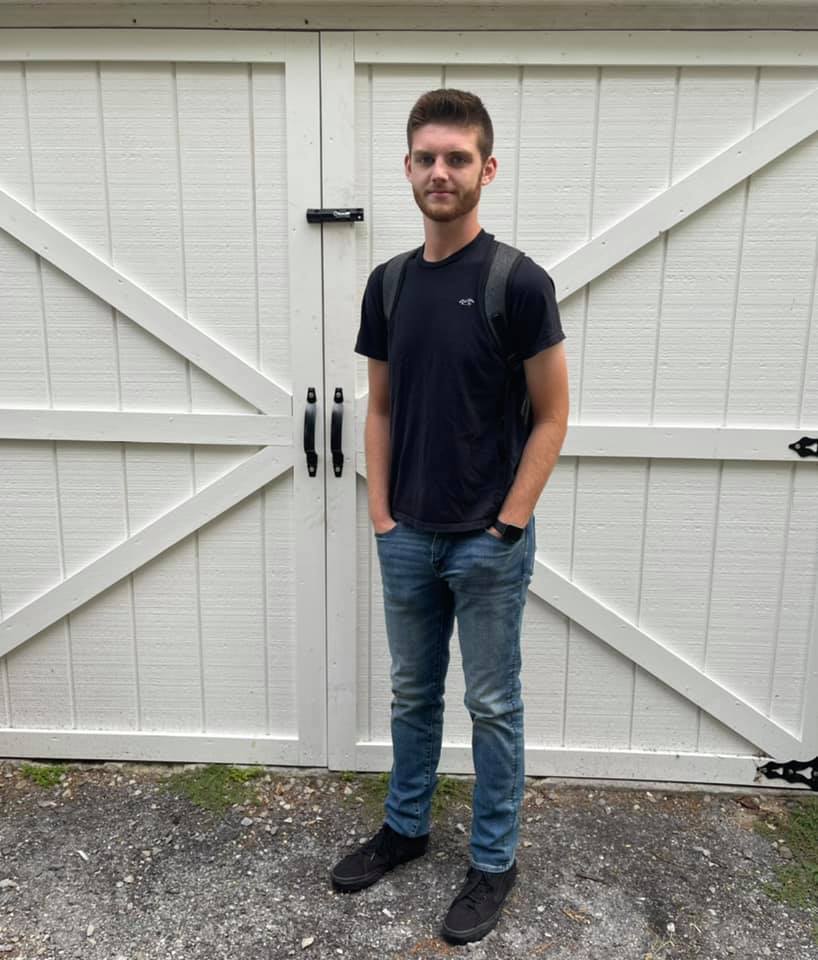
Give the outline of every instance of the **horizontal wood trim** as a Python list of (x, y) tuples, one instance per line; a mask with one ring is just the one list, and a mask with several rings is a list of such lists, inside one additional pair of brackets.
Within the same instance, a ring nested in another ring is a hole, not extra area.
[(806, 428), (779, 429), (771, 428), (628, 426), (579, 424), (570, 426), (560, 456), (627, 457), (662, 459), (736, 460), (801, 462), (818, 466), (818, 458), (802, 458), (789, 448), (789, 444), (798, 440), (804, 435)]
[(599, 600), (540, 560), (536, 560), (530, 590), (551, 606), (657, 678), (681, 696), (689, 700), (773, 757), (799, 758), (804, 748), (801, 740), (767, 717), (763, 713), (650, 635), (608, 607)]
[(56, 440), (67, 441), (231, 445), (287, 446), (293, 443), (292, 417), (234, 414), (152, 413), (122, 411), (52, 410), (26, 409), (0, 409), (0, 440)]
[[(569, 424), (565, 441), (560, 451), (560, 457), (576, 456), (622, 458), (771, 461), (796, 462), (818, 468), (818, 458), (802, 458), (789, 448), (789, 444), (799, 440), (805, 433), (813, 436), (818, 428), (797, 427), (787, 428), (668, 426), (640, 426), (613, 424)], [(365, 477), (364, 436), (366, 409), (366, 396), (357, 398), (356, 412), (357, 448), (356, 466), (360, 474)]]
[(76, 29), (19, 29), (5, 29), (0, 36), (0, 61), (98, 61), (137, 60), (145, 62), (165, 62), (181, 60), (188, 62), (262, 62), (285, 63), (293, 50), (302, 48), (304, 38), (297, 33), (228, 30)]
[(299, 740), (292, 738), (260, 735), (255, 733), (246, 735), (147, 733), (128, 731), (105, 732), (51, 729), (0, 729), (0, 755), (9, 758), (27, 758), (89, 760), (183, 763), (232, 763), (270, 765), (323, 765), (322, 759), (304, 755)]
[(620, 31), (497, 31), (490, 33), (479, 31), (440, 32), (436, 31), (359, 31), (355, 33), (355, 61), (364, 64), (529, 65), (732, 66), (818, 66), (818, 31), (697, 31), (693, 32), (640, 30)]
[[(668, 782), (702, 783), (749, 786), (757, 784), (757, 767), (766, 762), (767, 757), (733, 756), (650, 751), (604, 750), (528, 746), (525, 751), (526, 776), (594, 778)], [(358, 742), (355, 748), (355, 770), (372, 772), (389, 771), (392, 760), (392, 744)], [(473, 775), (472, 753), (470, 746), (443, 745), (439, 767), (439, 772)], [(786, 781), (764, 781), (772, 786), (781, 787)]]
[(266, 447), (201, 491), (155, 520), (135, 534), (20, 609), (0, 621), (0, 657), (5, 655), (61, 618), (67, 615), (253, 493), (292, 466), (290, 451), (274, 447)]
[(38, 3), (0, 0), (0, 27), (81, 28), (125, 28), (129, 30), (149, 28), (303, 30), (407, 29), (468, 30), (668, 30), (805, 30), (818, 28), (818, 8), (813, 0), (764, 0), (747, 4), (746, 0), (703, 0), (688, 2), (661, 0), (645, 3), (614, 0), (589, 4), (569, 1), (543, 2), (414, 4), (407, 2), (381, 3), (312, 2), (299, 4), (271, 2), (248, 3), (156, 2), (149, 0), (110, 0), (96, 4), (58, 0)]

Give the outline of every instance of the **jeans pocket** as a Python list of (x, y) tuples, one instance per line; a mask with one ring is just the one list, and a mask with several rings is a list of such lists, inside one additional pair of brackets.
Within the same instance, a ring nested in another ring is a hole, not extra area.
[(500, 547), (509, 548), (515, 547), (518, 543), (522, 542), (523, 538), (517, 541), (513, 542), (500, 538), (489, 532), (488, 528), (481, 531), (481, 536), (496, 542)]

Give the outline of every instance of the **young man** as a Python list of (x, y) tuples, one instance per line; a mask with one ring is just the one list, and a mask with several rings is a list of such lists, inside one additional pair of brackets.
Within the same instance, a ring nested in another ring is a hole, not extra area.
[[(453, 944), (479, 940), (495, 925), (517, 872), (515, 854), (524, 781), (524, 741), (520, 673), (520, 629), (536, 551), (533, 510), (560, 451), (566, 430), (568, 393), (562, 331), (552, 282), (544, 270), (524, 256), (508, 278), (506, 292), (509, 344), (522, 362), (511, 372), (481, 313), (481, 281), (493, 238), (478, 225), (479, 194), (497, 175), (491, 120), (478, 96), (444, 88), (422, 95), (408, 116), (405, 172), (423, 216), (425, 243), (406, 263), (403, 281), (387, 322), (383, 294), (384, 263), (371, 272), (365, 292), (356, 352), (369, 357), (369, 402), (365, 433), (369, 505), (382, 576), (387, 633), (391, 657), (393, 763), (382, 829), (368, 842), (338, 863), (330, 873), (336, 889), (350, 891), (368, 887), (393, 867), (422, 855), (428, 846), (431, 799), (437, 783), (450, 638), (456, 616), (466, 687), (465, 703), (472, 720), (475, 781), (469, 867), (465, 884), (443, 920), (442, 935)], [(519, 401), (528, 393), (531, 415)]]

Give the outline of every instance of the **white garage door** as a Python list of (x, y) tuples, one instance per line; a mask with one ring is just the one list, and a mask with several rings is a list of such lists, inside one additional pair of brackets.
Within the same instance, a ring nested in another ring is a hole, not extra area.
[[(560, 299), (571, 373), (572, 424), (562, 457), (537, 507), (538, 557), (524, 624), (523, 668), (529, 773), (751, 782), (760, 756), (806, 759), (818, 752), (818, 642), (815, 618), (818, 460), (799, 457), (788, 445), (818, 428), (816, 273), (818, 242), (818, 47), (814, 34), (719, 34), (357, 33), (345, 42), (356, 63), (335, 81), (354, 83), (355, 125), (336, 155), (355, 155), (356, 199), (368, 207), (368, 223), (356, 232), (357, 296), (372, 266), (420, 241), (419, 217), (401, 171), (408, 109), (420, 91), (446, 85), (476, 91), (494, 119), (499, 176), (483, 195), (481, 223), (500, 238), (518, 245), (552, 272)], [(388, 769), (390, 689), (379, 572), (367, 521), (363, 429), (366, 406), (366, 360), (357, 360), (358, 411), (357, 566), (343, 593), (357, 592), (357, 657), (329, 675), (350, 697), (329, 752), (339, 765)], [(470, 769), (470, 728), (455, 635), (448, 687), (443, 766)], [(347, 346), (358, 321), (350, 312)]]
[(325, 746), (323, 475), (309, 476), (302, 444), (307, 390), (322, 388), (320, 233), (306, 223), (304, 209), (320, 202), (318, 36), (180, 31), (5, 31), (0, 39), (0, 626), (0, 755), (96, 757), (324, 764)]
[[(529, 773), (751, 782), (759, 757), (807, 758), (818, 752), (816, 578), (818, 459), (798, 457), (788, 444), (818, 433), (816, 262), (818, 234), (818, 44), (813, 34), (497, 33), (300, 34), (199, 31), (35, 31), (5, 31), (0, 44), (0, 709), (0, 755), (252, 761), (388, 769), (390, 693), (380, 585), (367, 514), (362, 432), (366, 406), (365, 362), (352, 353), (362, 286), (373, 264), (420, 241), (420, 222), (401, 172), (406, 114), (419, 92), (443, 84), (465, 86), (483, 95), (496, 123), (500, 177), (484, 195), (482, 223), (550, 268), (558, 286), (571, 368), (572, 422), (563, 456), (538, 506), (539, 553), (524, 625), (524, 679)], [(470, 732), (454, 638), (442, 766), (470, 769)], [(364, 224), (307, 225), (306, 208), (363, 206)], [(343, 417), (344, 467), (332, 468), (328, 426), (333, 406)], [(314, 408), (317, 472), (311, 477), (302, 448), (306, 413)]]

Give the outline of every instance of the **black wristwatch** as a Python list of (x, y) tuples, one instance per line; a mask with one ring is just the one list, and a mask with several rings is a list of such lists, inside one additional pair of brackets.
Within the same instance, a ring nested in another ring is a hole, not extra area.
[(516, 542), (521, 538), (524, 532), (524, 528), (505, 523), (496, 519), (493, 525), (501, 535), (502, 539), (507, 542)]

